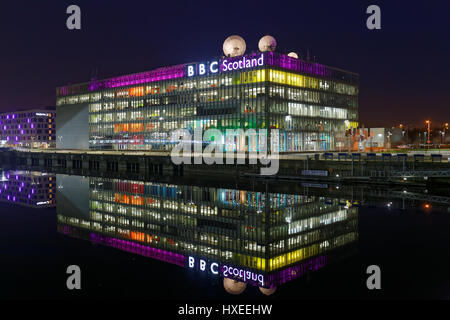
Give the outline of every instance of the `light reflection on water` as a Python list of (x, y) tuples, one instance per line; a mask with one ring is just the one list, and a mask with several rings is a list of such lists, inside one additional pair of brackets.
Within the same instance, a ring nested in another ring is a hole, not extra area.
[[(420, 209), (423, 214), (440, 216), (448, 212), (449, 196), (428, 191), (399, 188), (384, 189), (371, 186), (334, 186), (325, 184), (248, 182), (235, 187), (211, 183), (203, 185), (177, 182), (147, 181), (94, 177), (88, 177), (21, 171), (3, 172), (0, 198), (5, 202), (30, 207), (56, 207), (57, 232), (67, 238), (93, 244), (96, 250), (104, 246), (176, 267), (166, 268), (200, 279), (209, 279), (216, 282), (228, 278), (232, 280), (231, 284), (237, 286), (243, 281), (248, 288), (259, 288), (262, 293), (277, 296), (280, 288), (287, 284), (291, 287), (301, 279), (322, 269), (333, 270), (358, 256), (360, 209), (371, 208), (405, 214), (412, 210)], [(224, 285), (225, 291), (234, 293), (230, 285)], [(169, 278), (171, 274), (160, 275)]]

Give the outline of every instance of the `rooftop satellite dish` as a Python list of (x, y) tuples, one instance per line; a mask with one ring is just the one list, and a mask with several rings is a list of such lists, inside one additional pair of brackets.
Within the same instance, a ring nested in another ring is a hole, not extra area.
[(275, 38), (269, 35), (266, 35), (259, 40), (258, 46), (260, 51), (263, 52), (270, 51), (274, 51), (277, 45)]
[(289, 54), (288, 52), (288, 56), (294, 58), (298, 59), (298, 54), (294, 52), (290, 52)]
[(246, 44), (243, 38), (237, 35), (234, 35), (230, 36), (224, 41), (223, 46), (223, 51), (225, 55), (225, 56), (230, 57), (240, 56), (244, 54), (246, 49)]

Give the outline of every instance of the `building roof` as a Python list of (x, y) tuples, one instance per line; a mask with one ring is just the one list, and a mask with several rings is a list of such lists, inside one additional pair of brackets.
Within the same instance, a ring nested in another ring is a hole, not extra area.
[[(56, 90), (56, 96), (63, 96), (93, 92), (105, 89), (128, 86), (186, 77), (186, 69), (188, 65), (199, 64), (195, 62), (159, 68), (149, 71), (131, 74), (99, 80), (93, 80), (87, 82), (59, 87)], [(225, 60), (232, 62), (244, 58), (250, 59), (264, 55), (264, 67), (273, 67), (290, 70), (298, 73), (332, 79), (349, 83), (356, 84), (359, 82), (359, 74), (341, 69), (327, 66), (319, 63), (291, 57), (285, 54), (270, 52), (254, 52), (246, 55), (230, 58), (226, 57), (214, 58), (210, 61), (220, 61), (219, 65)], [(221, 68), (218, 73), (222, 72)]]
[(8, 111), (4, 111), (0, 112), (0, 115), (7, 114), (17, 113), (32, 112), (52, 112), (56, 111), (56, 107), (54, 106), (46, 106), (42, 107), (33, 107), (25, 108), (23, 107), (16, 109)]

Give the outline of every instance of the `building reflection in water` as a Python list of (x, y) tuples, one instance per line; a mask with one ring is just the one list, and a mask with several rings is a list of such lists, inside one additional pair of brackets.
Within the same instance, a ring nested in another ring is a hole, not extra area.
[(91, 177), (58, 175), (57, 204), (58, 232), (167, 262), (225, 279), (224, 286), (229, 293), (241, 293), (247, 283), (258, 286), (265, 295), (273, 293), (276, 287), (301, 276), (307, 272), (320, 269), (355, 244), (358, 238), (358, 208), (338, 200), (324, 197), (185, 185)]
[(55, 198), (55, 174), (32, 171), (22, 171), (10, 170), (10, 171), (1, 171), (0, 192), (0, 201), (36, 208), (49, 207), (53, 207), (56, 205)]

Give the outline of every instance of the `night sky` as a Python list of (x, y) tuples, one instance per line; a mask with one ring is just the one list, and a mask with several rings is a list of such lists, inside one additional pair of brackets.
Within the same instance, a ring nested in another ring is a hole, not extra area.
[[(222, 55), (222, 44), (227, 35), (238, 34), (246, 40), (247, 51), (256, 50), (259, 38), (266, 34), (272, 34), (278, 41), (277, 51), (287, 53), (294, 50), (305, 58), (307, 49), (317, 62), (360, 73), (360, 121), (367, 126), (411, 125), (420, 124), (428, 117), (435, 124), (450, 121), (450, 1), (300, 1), (134, 1), (91, 0), (51, 1), (14, 1), (2, 2), (0, 13), (0, 33), (1, 37), (0, 56), (0, 111), (55, 105), (55, 88), (66, 84), (90, 81), (94, 69), (98, 69), (98, 77), (102, 78), (150, 70), (158, 67), (210, 59)], [(366, 27), (366, 7), (374, 3), (381, 7), (381, 30), (370, 31)], [(73, 3), (81, 7), (81, 30), (67, 30), (66, 25), (66, 8)]]

